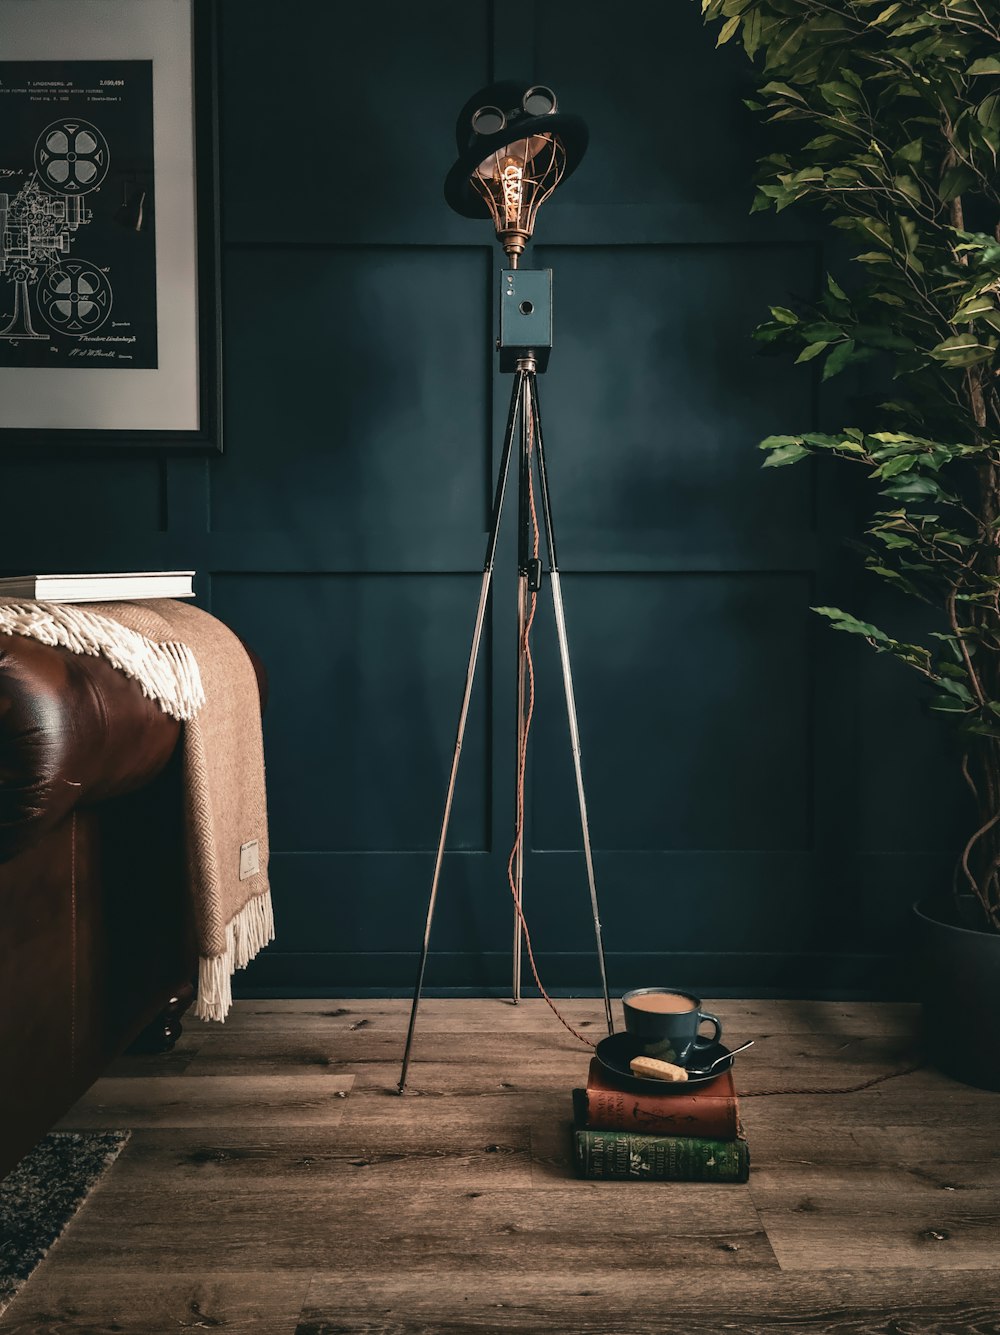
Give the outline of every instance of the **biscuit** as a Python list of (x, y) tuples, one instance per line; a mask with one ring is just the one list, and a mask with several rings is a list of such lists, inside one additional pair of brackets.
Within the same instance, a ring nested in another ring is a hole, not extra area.
[(629, 1064), (633, 1074), (641, 1078), (649, 1078), (671, 1082), (678, 1082), (687, 1081), (689, 1075), (685, 1069), (672, 1063), (648, 1057), (641, 1056), (632, 1059)]

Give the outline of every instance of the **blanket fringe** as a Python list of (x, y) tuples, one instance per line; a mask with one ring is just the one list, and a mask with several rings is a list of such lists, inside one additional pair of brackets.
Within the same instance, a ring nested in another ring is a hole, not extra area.
[(199, 963), (199, 980), (195, 1014), (198, 1019), (224, 1021), (232, 1003), (231, 976), (236, 969), (245, 967), (275, 936), (271, 895), (269, 890), (251, 899), (226, 927), (226, 946), (223, 954), (213, 957), (201, 957)]
[(41, 603), (0, 603), (0, 631), (22, 635), (50, 645), (65, 647), (73, 652), (103, 657), (113, 666), (138, 683), (146, 697), (156, 701), (164, 712), (181, 721), (193, 719), (206, 700), (196, 659), (188, 646), (178, 642), (155, 643), (137, 632), (79, 606)]

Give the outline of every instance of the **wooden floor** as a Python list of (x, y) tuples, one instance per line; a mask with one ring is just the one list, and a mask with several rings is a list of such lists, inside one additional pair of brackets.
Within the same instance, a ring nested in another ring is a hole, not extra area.
[[(1000, 1331), (1000, 1095), (973, 1090), (926, 1069), (854, 1094), (747, 1097), (742, 1106), (754, 1164), (748, 1186), (575, 1181), (567, 1148), (571, 1089), (584, 1081), (589, 1053), (536, 1001), (427, 1000), (422, 1007), (409, 1095), (395, 1093), (407, 1013), (406, 1001), (240, 1002), (225, 1027), (190, 1022), (174, 1053), (161, 1058), (125, 1058), (65, 1118), (66, 1128), (130, 1128), (127, 1148), (0, 1323), (0, 1331), (28, 1335), (163, 1335), (205, 1329), (231, 1335), (452, 1335), (540, 1331), (550, 1335), (716, 1335), (756, 1331), (954, 1335)], [(854, 1084), (914, 1060), (913, 1011), (904, 1005), (717, 1001), (729, 1043), (754, 1036), (757, 1046), (737, 1061), (740, 1092)], [(603, 1033), (599, 1003), (575, 1000), (565, 1007), (588, 1033)]]

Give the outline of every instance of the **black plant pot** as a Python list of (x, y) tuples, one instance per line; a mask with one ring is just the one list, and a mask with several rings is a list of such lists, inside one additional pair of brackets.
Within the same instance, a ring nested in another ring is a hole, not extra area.
[(929, 1061), (942, 1072), (968, 1085), (1000, 1091), (1000, 935), (963, 926), (954, 902), (930, 900), (913, 906), (917, 927), (925, 1049)]

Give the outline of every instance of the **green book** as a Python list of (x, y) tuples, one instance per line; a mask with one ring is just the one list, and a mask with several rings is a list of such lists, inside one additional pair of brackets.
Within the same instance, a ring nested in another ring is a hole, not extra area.
[(573, 1090), (573, 1098), (576, 1121), (573, 1133), (575, 1162), (578, 1176), (590, 1179), (634, 1180), (692, 1182), (748, 1182), (750, 1167), (749, 1149), (744, 1136), (729, 1140), (643, 1134), (620, 1130), (591, 1130), (582, 1125), (586, 1115), (586, 1096), (584, 1090)]

